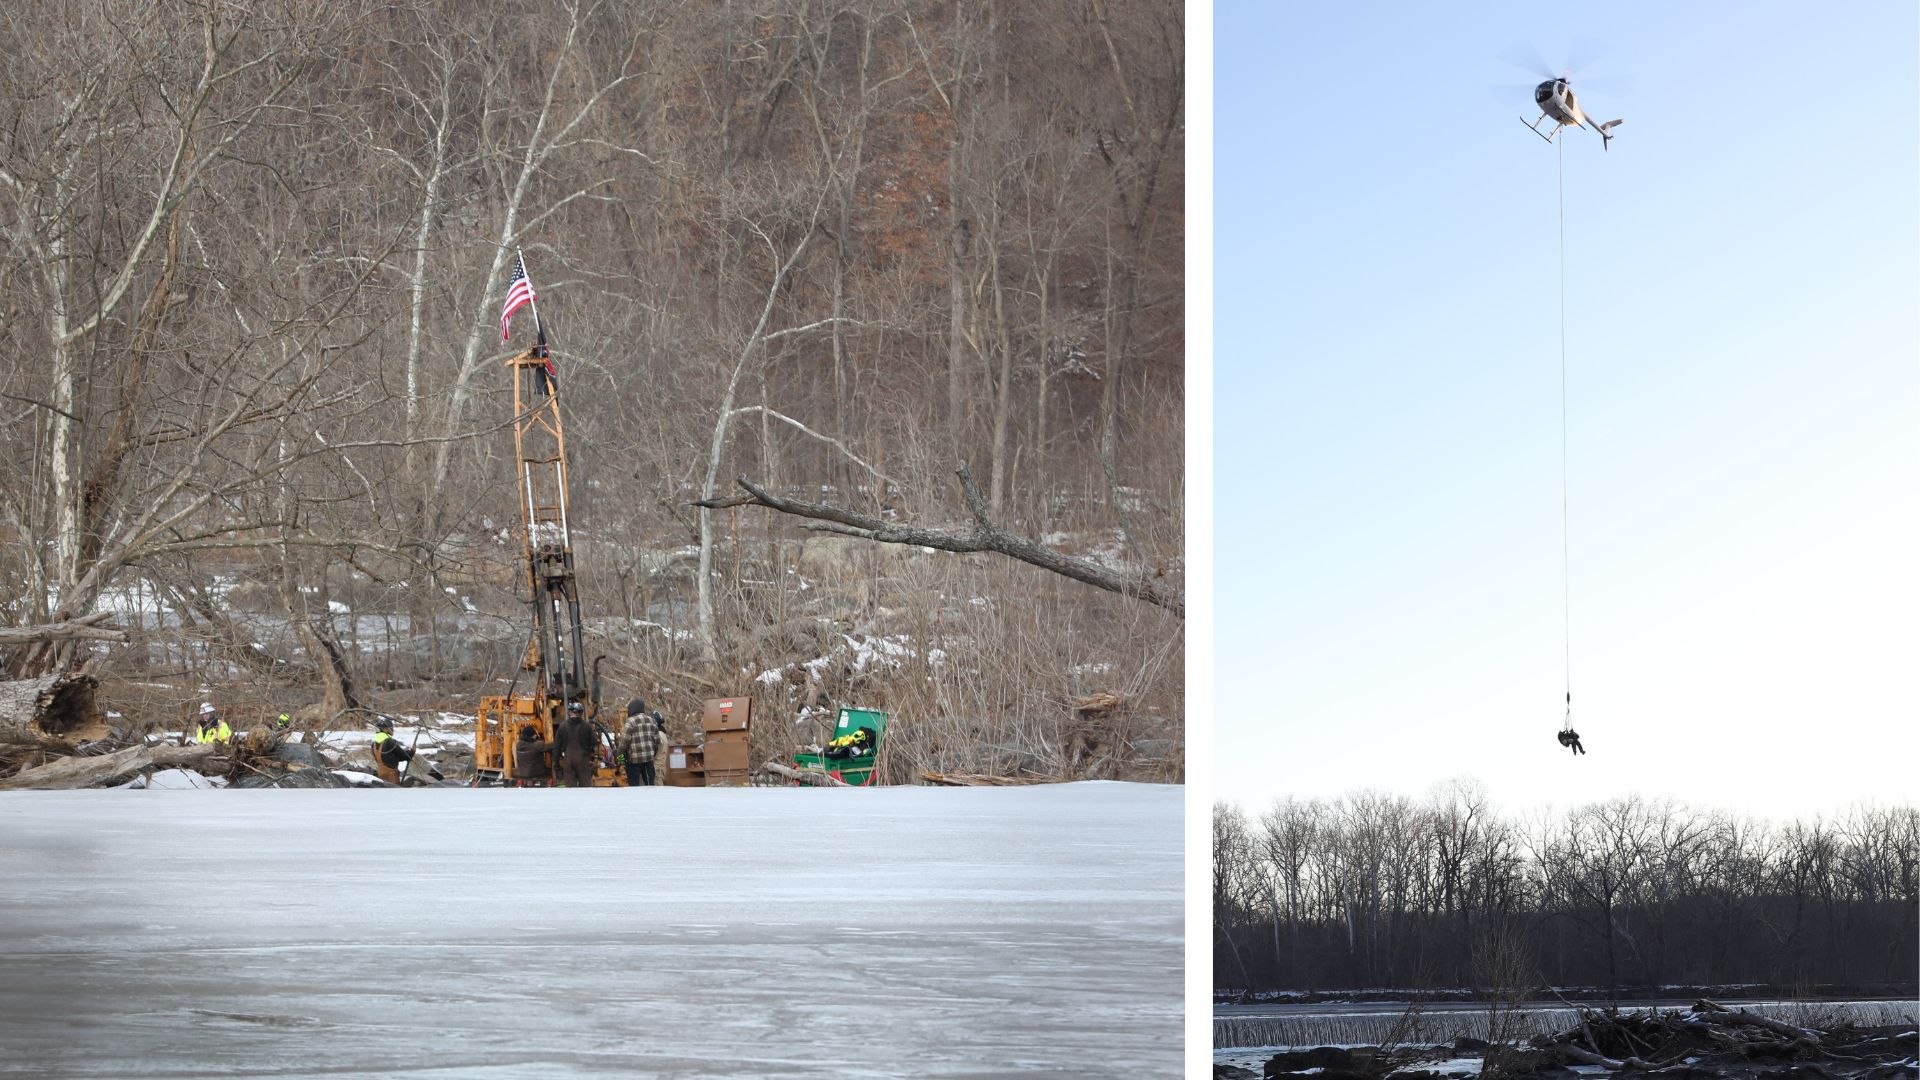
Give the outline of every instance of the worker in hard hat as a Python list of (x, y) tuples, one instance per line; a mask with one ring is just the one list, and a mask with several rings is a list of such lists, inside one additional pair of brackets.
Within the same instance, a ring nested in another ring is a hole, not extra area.
[(591, 787), (594, 770), (595, 740), (593, 729), (585, 722), (583, 702), (576, 700), (568, 702), (565, 719), (554, 735), (559, 762), (559, 780), (563, 786), (578, 787)]
[(397, 786), (400, 782), (399, 765), (413, 759), (414, 752), (401, 744), (393, 735), (393, 720), (382, 715), (376, 722), (377, 733), (372, 744), (379, 778)]
[(198, 718), (194, 741), (198, 743), (228, 743), (232, 737), (232, 730), (225, 720), (219, 717), (216, 707), (210, 702), (202, 702), (198, 710)]

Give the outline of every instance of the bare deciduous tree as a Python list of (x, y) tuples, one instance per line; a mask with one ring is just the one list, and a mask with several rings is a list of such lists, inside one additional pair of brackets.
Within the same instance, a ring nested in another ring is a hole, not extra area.
[[(1165, 147), (1149, 169), (1129, 114), (1167, 116), (1165, 42), (1179, 40), (1179, 4), (1093, 11), (1017, 3), (957, 8), (924, 0), (744, 0), (726, 5), (538, 0), (513, 12), (472, 4), (29, 3), (0, 12), (0, 42), (17, 62), (0, 75), (0, 266), (16, 286), (0, 309), (0, 435), (17, 467), (0, 477), (0, 625), (116, 625), (127, 640), (41, 633), (4, 650), (12, 673), (91, 666), (126, 724), (177, 725), (208, 694), (321, 719), (355, 707), (454, 708), (514, 677), (526, 635), (503, 350), (491, 346), (512, 248), (526, 249), (561, 375), (585, 632), (612, 672), (673, 711), (744, 685), (796, 722), (756, 754), (812, 738), (836, 701), (891, 707), (902, 716), (888, 770), (1178, 778), (1182, 765), (1182, 562), (1181, 129), (1154, 128)], [(1113, 594), (1000, 560), (958, 559), (782, 527), (775, 516), (692, 507), (744, 473), (773, 498), (849, 508), (889, 527), (937, 521), (1119, 586)], [(958, 463), (983, 477), (978, 502), (951, 481)], [(1111, 429), (1124, 461), (1103, 466), (1101, 431)]]
[(1795, 985), (1904, 986), (1915, 976), (1910, 957), (1890, 963), (1877, 941), (1912, 938), (1911, 849), (1901, 849), (1920, 822), (1914, 807), (1859, 806), (1840, 816), (1840, 829), (1819, 820), (1775, 826), (1669, 801), (1626, 797), (1541, 817), (1525, 830), (1492, 811), (1479, 784), (1455, 781), (1440, 785), (1423, 804), (1366, 793), (1327, 804), (1283, 799), (1259, 817), (1229, 895), (1216, 895), (1224, 972), (1244, 964), (1249, 973), (1223, 986), (1313, 988), (1403, 985), (1429, 960), (1442, 984), (1478, 986), (1488, 1001), (1497, 1044), (1519, 990), (1540, 984), (1594, 986), (1713, 985), (1737, 982)]

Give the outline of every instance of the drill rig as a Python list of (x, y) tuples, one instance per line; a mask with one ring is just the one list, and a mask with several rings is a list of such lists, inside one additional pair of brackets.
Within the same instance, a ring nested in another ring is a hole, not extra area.
[[(514, 428), (523, 562), (532, 613), (531, 633), (521, 666), (506, 694), (483, 697), (479, 703), (475, 735), (476, 783), (501, 785), (516, 780), (513, 748), (523, 727), (533, 726), (541, 742), (551, 743), (570, 702), (580, 701), (596, 736), (595, 787), (623, 784), (624, 776), (614, 765), (612, 734), (596, 720), (601, 699), (597, 659), (588, 682), (571, 536), (567, 454), (556, 385), (543, 332), (542, 343), (507, 360), (514, 379)], [(531, 674), (531, 690), (518, 693), (520, 676)]]

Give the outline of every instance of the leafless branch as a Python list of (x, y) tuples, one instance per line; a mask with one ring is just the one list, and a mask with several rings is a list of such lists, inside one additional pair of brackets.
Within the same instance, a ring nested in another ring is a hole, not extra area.
[(756, 405), (733, 409), (733, 415), (758, 412), (789, 424), (809, 436), (826, 443), (841, 451), (846, 457), (880, 480), (897, 485), (897, 481), (883, 473), (856, 454), (840, 440), (816, 431), (796, 419), (764, 406)]
[(996, 552), (1097, 588), (1138, 598), (1179, 615), (1184, 616), (1184, 592), (1168, 583), (1160, 572), (1123, 572), (1086, 558), (1071, 556), (1004, 531), (989, 518), (985, 502), (966, 467), (956, 470), (974, 524), (967, 530), (933, 528), (889, 522), (875, 516), (828, 505), (789, 499), (775, 495), (743, 476), (736, 481), (749, 495), (749, 499), (699, 500), (693, 504), (710, 510), (750, 503), (824, 524), (805, 528), (861, 537), (879, 542), (926, 547), (958, 553)]

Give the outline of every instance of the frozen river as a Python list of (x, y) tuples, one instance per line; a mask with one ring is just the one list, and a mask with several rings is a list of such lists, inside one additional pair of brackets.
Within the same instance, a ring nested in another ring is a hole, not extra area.
[(1170, 786), (1090, 783), (1026, 788), (491, 790), (88, 791), (0, 793), (0, 1074), (78, 1076), (426, 1075), (452, 1077), (600, 1075), (841, 1077), (845, 1076), (1178, 1075), (1182, 1058), (1182, 789)]

